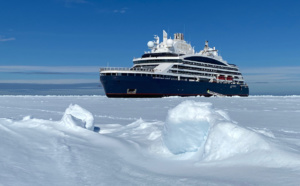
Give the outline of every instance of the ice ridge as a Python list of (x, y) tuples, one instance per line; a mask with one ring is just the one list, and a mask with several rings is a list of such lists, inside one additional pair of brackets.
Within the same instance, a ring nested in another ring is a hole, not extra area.
[(270, 148), (269, 143), (264, 140), (260, 135), (252, 131), (234, 124), (234, 123), (224, 111), (214, 109), (211, 103), (198, 102), (192, 101), (185, 101), (169, 111), (166, 121), (163, 133), (163, 140), (166, 147), (174, 154), (179, 154), (191, 152), (197, 152), (203, 160), (208, 161), (225, 159), (233, 156), (251, 152), (258, 150), (266, 150)]

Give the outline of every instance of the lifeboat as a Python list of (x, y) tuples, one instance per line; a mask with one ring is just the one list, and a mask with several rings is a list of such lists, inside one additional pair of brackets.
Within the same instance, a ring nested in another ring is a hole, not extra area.
[(228, 76), (227, 79), (229, 81), (233, 81), (233, 77), (232, 76)]
[(225, 76), (221, 75), (217, 77), (219, 78), (217, 79), (221, 80), (225, 80)]

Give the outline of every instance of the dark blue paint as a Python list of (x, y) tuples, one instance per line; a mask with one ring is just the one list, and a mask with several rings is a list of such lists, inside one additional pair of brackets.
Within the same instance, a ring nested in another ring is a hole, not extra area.
[[(183, 81), (173, 80), (149, 76), (99, 76), (102, 84), (108, 97), (152, 97), (175, 96), (191, 96), (200, 95), (209, 96), (207, 90), (213, 91), (222, 94), (230, 96), (236, 95), (245, 96), (249, 96), (249, 91), (248, 87), (243, 86), (236, 84), (208, 83), (210, 82)], [(127, 94), (127, 89), (136, 89), (136, 94)]]

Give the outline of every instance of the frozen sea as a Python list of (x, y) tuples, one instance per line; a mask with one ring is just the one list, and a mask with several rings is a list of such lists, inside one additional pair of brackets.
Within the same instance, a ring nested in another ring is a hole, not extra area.
[(143, 185), (299, 185), (300, 181), (300, 96), (269, 96), (231, 97), (220, 98), (190, 97), (183, 98), (177, 97), (142, 99), (111, 99), (104, 96), (0, 96), (0, 185)]

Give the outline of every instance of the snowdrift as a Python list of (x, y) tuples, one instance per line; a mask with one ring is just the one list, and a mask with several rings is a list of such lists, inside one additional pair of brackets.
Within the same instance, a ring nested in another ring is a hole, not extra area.
[(214, 162), (222, 160), (232, 160), (231, 163), (255, 165), (262, 165), (270, 167), (283, 166), (292, 166), (299, 165), (300, 162), (297, 154), (275, 143), (270, 134), (266, 135), (239, 126), (233, 121), (231, 121), (229, 116), (223, 111), (214, 109), (211, 103), (207, 103), (190, 101), (184, 101), (173, 109), (169, 110), (163, 133), (163, 141), (165, 145), (174, 155), (178, 155), (194, 153), (194, 157), (196, 156), (200, 162)]

